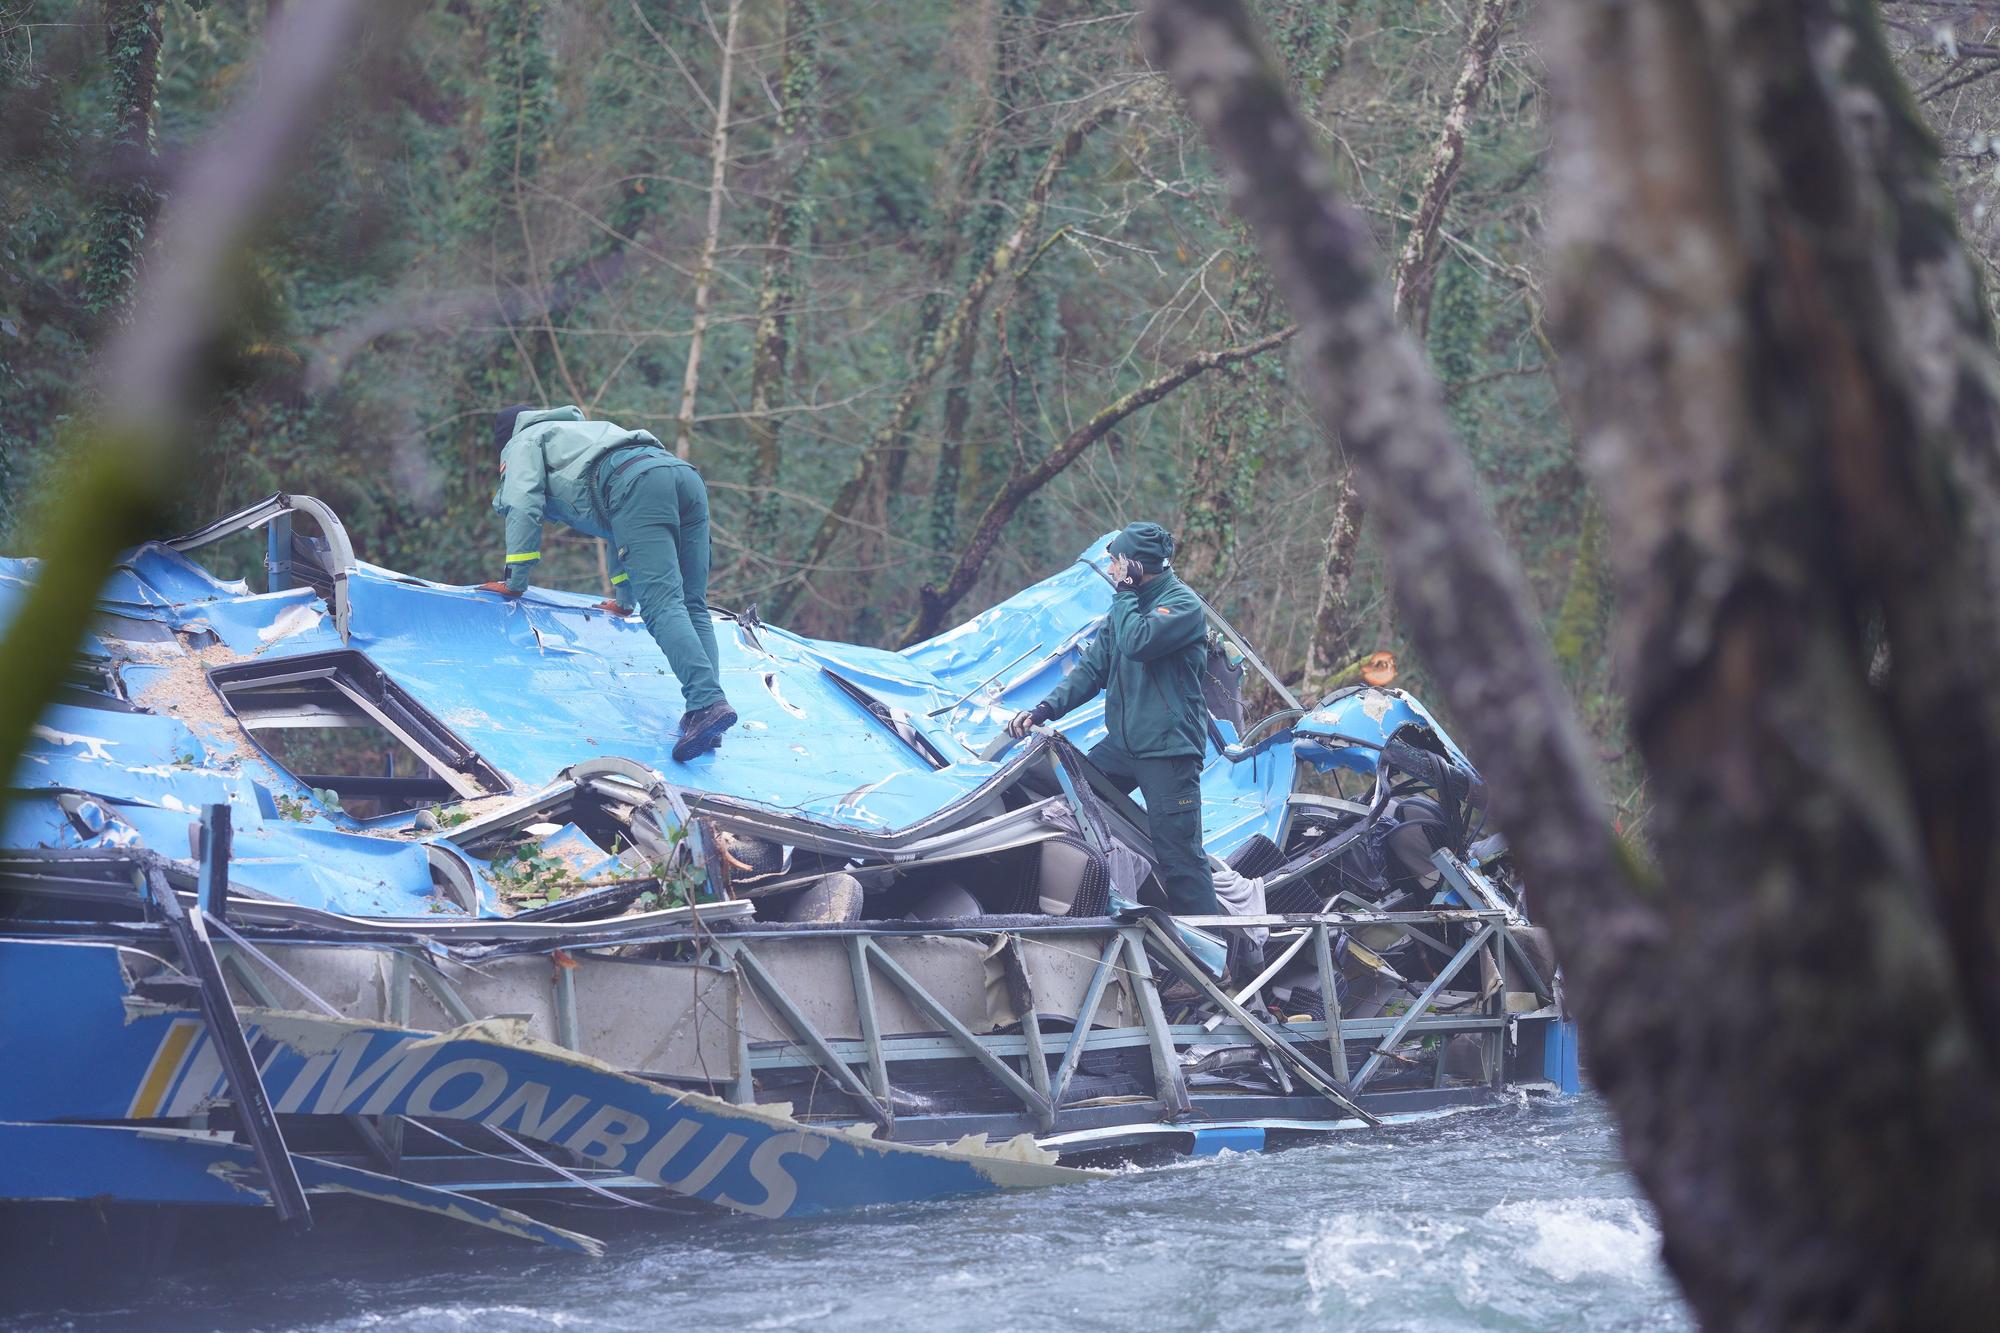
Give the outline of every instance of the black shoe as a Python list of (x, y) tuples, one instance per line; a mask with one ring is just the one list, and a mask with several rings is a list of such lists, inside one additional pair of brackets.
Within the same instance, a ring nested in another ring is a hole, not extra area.
[(699, 754), (718, 746), (723, 733), (738, 721), (738, 714), (725, 700), (687, 713), (681, 721), (680, 738), (672, 750), (672, 757), (677, 762), (685, 762)]

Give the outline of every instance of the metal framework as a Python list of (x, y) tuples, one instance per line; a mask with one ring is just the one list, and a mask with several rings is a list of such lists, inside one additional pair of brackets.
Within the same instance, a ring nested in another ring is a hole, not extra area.
[[(266, 570), (271, 591), (298, 586), (311, 586), (321, 593), (332, 609), (335, 627), (343, 643), (348, 642), (351, 616), (348, 581), (357, 561), (345, 527), (331, 508), (315, 498), (280, 492), (194, 531), (165, 540), (162, 544), (179, 552), (197, 549), (240, 532), (267, 526)], [(323, 539), (316, 544), (294, 535), (294, 515), (305, 514), (319, 527)]]
[[(1137, 1121), (1188, 1125), (1251, 1114), (1367, 1124), (1388, 1112), (1490, 1097), (1505, 1079), (1504, 1047), (1518, 1014), (1508, 1012), (1507, 962), (1542, 1011), (1555, 999), (1511, 938), (1504, 912), (1483, 907), (1181, 920), (1211, 932), (1263, 926), (1276, 936), (1295, 931), (1327, 1001), (1326, 1019), (1272, 1024), (1211, 979), (1154, 911), (1109, 918), (988, 917), (961, 922), (812, 925), (756, 922), (735, 903), (623, 922), (542, 926), (531, 935), (496, 921), (488, 939), (460, 924), (400, 922), (364, 932), (339, 918), (253, 921), (260, 905), (241, 903), (246, 919), (224, 929), (215, 953), (249, 1002), (266, 1005), (300, 985), (265, 950), (326, 945), (345, 958), (356, 948), (388, 954), (383, 1017), (407, 1025), (419, 990), (457, 1024), (485, 1018), (446, 974), (448, 965), (563, 955), (544, 975), (555, 1042), (588, 1053), (582, 1032), (596, 1029), (577, 987), (577, 966), (620, 967), (585, 951), (633, 943), (684, 947), (684, 956), (736, 981), (737, 1004), (757, 1006), (784, 1035), (752, 1044), (740, 1013), (734, 1020), (735, 1059), (716, 1091), (739, 1103), (785, 1099), (758, 1080), (807, 1071), (839, 1097), (798, 1111), (802, 1118), (850, 1119), (856, 1109), (887, 1138), (926, 1142), (953, 1130), (1052, 1135)], [(1341, 1012), (1335, 955), (1341, 931), (1385, 929), (1412, 940), (1460, 931), (1465, 939), (1398, 1011), (1360, 1019)], [(1019, 1021), (1000, 1031), (977, 1032), (884, 944), (910, 938), (971, 941), (997, 966)], [(1143, 1051), (1151, 1107), (1085, 1105), (1074, 1089), (1085, 1058)], [(1282, 1092), (1191, 1088), (1187, 1069), (1204, 1049), (1252, 1045), (1267, 1055)], [(821, 968), (809, 993), (780, 949), (817, 941), (837, 956), (860, 1036), (830, 1035), (812, 1016), (830, 1006)], [(1056, 946), (1091, 963), (1080, 1001), (1063, 1014), (1038, 1013), (1028, 943)], [(1410, 1087), (1408, 1045), (1466, 1035), (1480, 1041), (1480, 1078), (1447, 1081), (1441, 1057), (1428, 1088)], [(954, 1085), (998, 1089), (1013, 1111), (926, 1108), (902, 1071), (952, 1065)], [(1184, 983), (1225, 1017), (1220, 1025), (1169, 1022), (1162, 978)], [(922, 1017), (927, 1030), (887, 1032), (880, 1009), (885, 990)], [(1138, 1025), (1097, 1026), (1110, 993), (1121, 988)], [(153, 873), (154, 900), (193, 898)], [(148, 928), (104, 926), (104, 932), (137, 944)], [(1047, 1030), (1049, 1018), (1067, 1021), (1068, 1031)], [(1393, 1069), (1400, 1087), (1377, 1088)]]
[[(1509, 1023), (1502, 965), (1508, 925), (1498, 910), (1456, 908), (1396, 913), (1360, 912), (1189, 921), (1210, 932), (1259, 926), (1297, 932), (1301, 947), (1309, 948), (1328, 1007), (1326, 1020), (1270, 1025), (1217, 985), (1151, 913), (1116, 919), (895, 927), (886, 925), (814, 928), (810, 936), (840, 938), (850, 960), (849, 980), (862, 1034), (859, 1040), (828, 1037), (807, 1015), (808, 1007), (758, 955), (758, 944), (803, 938), (799, 928), (745, 923), (709, 937), (709, 956), (744, 979), (746, 993), (788, 1032), (788, 1039), (742, 1048), (751, 1079), (739, 1073), (732, 1093), (738, 1101), (756, 1097), (755, 1073), (792, 1069), (816, 1069), (886, 1134), (901, 1138), (895, 1107), (898, 1065), (956, 1058), (1018, 1103), (1019, 1116), (1043, 1136), (1102, 1122), (1102, 1117), (1072, 1112), (1070, 1086), (1085, 1055), (1145, 1048), (1158, 1116), (1169, 1121), (1213, 1120), (1253, 1094), (1191, 1092), (1184, 1072), (1191, 1050), (1220, 1043), (1256, 1045), (1291, 1076), (1286, 1111), (1373, 1124), (1399, 1095), (1375, 1094), (1376, 1110), (1359, 1100), (1388, 1067), (1408, 1061), (1398, 1050), (1409, 1042), (1471, 1034), (1481, 1039), (1482, 1090), (1499, 1087)], [(1095, 962), (1069, 1032), (1047, 1032), (1028, 1010), (1016, 1031), (976, 1034), (880, 946), (883, 939), (915, 934), (973, 940), (1002, 962), (1017, 1009), (1033, 992), (1023, 940), (1088, 942)], [(1345, 1017), (1338, 1002), (1332, 942), (1337, 931), (1384, 926), (1411, 937), (1451, 928), (1467, 931), (1467, 939), (1401, 1012), (1367, 1019)], [(1219, 1025), (1169, 1024), (1156, 978), (1162, 971), (1187, 983), (1225, 1013)], [(886, 984), (936, 1025), (935, 1034), (884, 1036), (877, 1017), (878, 986)], [(1138, 1028), (1094, 1026), (1106, 994), (1115, 985), (1126, 986), (1142, 1022)], [(1477, 990), (1474, 1001), (1446, 1012), (1439, 1007), (1447, 992)], [(1474, 987), (1453, 985), (1482, 959), (1485, 980)], [(1430, 1091), (1446, 1089), (1441, 1060)], [(1534, 977), (1538, 1003), (1554, 1002)], [(1349, 1047), (1364, 1051), (1355, 1070)]]
[[(1312, 1096), (1338, 1107), (1319, 1084), (1350, 1100), (1367, 1091), (1406, 1041), (1471, 1033), (1482, 1036), (1488, 1082), (1498, 1083), (1507, 1024), (1503, 986), (1489, 979), (1475, 1008), (1440, 1012), (1440, 999), (1478, 958), (1488, 979), (1500, 978), (1505, 960), (1544, 1006), (1555, 998), (1497, 910), (1448, 908), (1406, 912), (1336, 911), (1312, 915), (1181, 919), (1212, 934), (1263, 925), (1278, 937), (1290, 930), (1309, 949), (1329, 1008), (1325, 1021), (1291, 1022), (1273, 1035), (1239, 1009), (1246, 997), (1211, 991), (1157, 919), (984, 918), (961, 923), (889, 923), (813, 926), (752, 921), (747, 903), (721, 903), (591, 923), (500, 921), (366, 921), (235, 896), (227, 910), (246, 938), (276, 944), (388, 949), (417, 963), (395, 986), (419, 985), (462, 1023), (478, 1018), (432, 961), (546, 957), (559, 948), (588, 961), (588, 950), (644, 945), (691, 945), (697, 958), (742, 977), (745, 993), (784, 1021), (792, 1039), (741, 1052), (732, 1089), (737, 1100), (755, 1100), (754, 1071), (816, 1067), (882, 1121), (895, 1121), (896, 1064), (952, 1058), (1003, 1088), (1040, 1131), (1063, 1119), (1071, 1085), (1085, 1053), (1147, 1048), (1157, 1103), (1171, 1114), (1185, 1114), (1189, 1101), (1180, 1062), (1192, 1047), (1233, 1041), (1261, 1045), (1299, 1075)], [(911, 936), (971, 940), (1001, 958), (1017, 1001), (1034, 994), (1023, 941), (1054, 941), (1094, 961), (1088, 982), (1069, 1020), (1071, 1031), (973, 1032), (880, 946), (884, 940)], [(1399, 1015), (1357, 1019), (1340, 1012), (1333, 944), (1339, 932), (1379, 927), (1435, 948), (1447, 927), (1472, 933)], [(129, 897), (132, 876), (156, 871), (191, 906), (201, 885), (181, 866), (141, 854), (45, 853), (0, 868), (0, 881), (64, 898), (109, 902)], [(814, 939), (839, 939), (860, 1030), (859, 1040), (818, 1033), (781, 968), (758, 956), (765, 945)], [(1172, 972), (1239, 1010), (1214, 1025), (1166, 1023), (1155, 972)], [(876, 987), (890, 985), (937, 1026), (930, 1036), (886, 1035), (877, 1020)], [(557, 967), (558, 1040), (572, 1047), (579, 1021), (570, 969)], [(1095, 1022), (1114, 983), (1127, 989), (1140, 1027), (1098, 1027)], [(139, 944), (158, 931), (106, 922), (96, 930), (103, 937)], [(39, 926), (75, 936), (76, 923), (20, 921), (16, 933)], [(392, 1005), (407, 1020), (406, 998)]]

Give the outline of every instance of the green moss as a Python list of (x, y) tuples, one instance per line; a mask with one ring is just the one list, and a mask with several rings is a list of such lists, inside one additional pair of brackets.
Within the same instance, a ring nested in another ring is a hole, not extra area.
[(111, 181), (99, 200), (92, 222), (82, 284), (85, 304), (98, 313), (121, 309), (131, 295), (147, 230), (161, 198), (141, 166), (156, 155), (155, 92), (159, 77), (164, 0), (118, 0), (105, 8), (108, 85), (107, 158)]
[(1586, 507), (1584, 525), (1572, 557), (1571, 570), (1552, 636), (1552, 647), (1560, 669), (1573, 684), (1595, 668), (1602, 646), (1608, 608), (1605, 527), (1601, 512), (1594, 503)]

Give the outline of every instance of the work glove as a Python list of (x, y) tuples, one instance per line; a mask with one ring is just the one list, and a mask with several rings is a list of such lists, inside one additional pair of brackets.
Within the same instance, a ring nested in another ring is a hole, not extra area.
[(623, 605), (615, 599), (605, 599), (596, 604), (594, 608), (609, 613), (622, 616), (630, 614), (630, 609)]
[(492, 581), (478, 585), (476, 590), (493, 593), (503, 596), (512, 598), (522, 596), (521, 592), (516, 591), (503, 581)]
[(1053, 715), (1046, 702), (1036, 704), (1031, 710), (1018, 713), (1007, 724), (1007, 732), (1009, 736), (1018, 739), (1026, 735), (1032, 727), (1045, 724), (1051, 720)]

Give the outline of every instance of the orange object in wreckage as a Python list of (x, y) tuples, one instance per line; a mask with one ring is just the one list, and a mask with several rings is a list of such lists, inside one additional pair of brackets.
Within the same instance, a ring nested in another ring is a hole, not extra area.
[(1387, 651), (1377, 651), (1368, 658), (1362, 666), (1360, 673), (1361, 681), (1370, 686), (1385, 687), (1393, 684), (1397, 676), (1396, 664), (1393, 654)]

